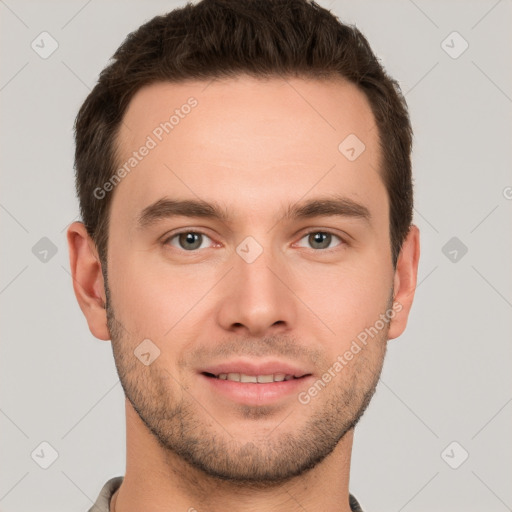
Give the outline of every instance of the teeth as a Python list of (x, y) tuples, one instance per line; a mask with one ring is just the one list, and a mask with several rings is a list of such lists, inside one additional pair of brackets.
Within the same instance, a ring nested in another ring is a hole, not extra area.
[(267, 375), (263, 375), (253, 376), (244, 374), (236, 373), (221, 373), (216, 377), (222, 380), (229, 380), (238, 382), (249, 383), (264, 383), (279, 382), (291, 380), (295, 378), (293, 375), (287, 375), (283, 373), (279, 373)]
[(258, 382), (257, 376), (250, 376), (242, 374), (240, 374), (240, 382), (250, 382), (254, 383)]

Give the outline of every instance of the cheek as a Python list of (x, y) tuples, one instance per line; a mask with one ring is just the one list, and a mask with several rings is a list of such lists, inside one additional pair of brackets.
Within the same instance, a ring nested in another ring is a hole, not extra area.
[(121, 251), (116, 255), (118, 264), (109, 274), (109, 283), (113, 297), (113, 303), (116, 315), (131, 334), (163, 341), (166, 337), (171, 337), (181, 326), (186, 324), (200, 308), (194, 308), (212, 285), (206, 273), (200, 275), (191, 267), (182, 266), (172, 267), (160, 256), (156, 252), (138, 251), (131, 248), (125, 249), (132, 251), (121, 258)]
[(386, 310), (391, 290), (391, 279), (383, 278), (382, 272), (367, 266), (363, 268), (345, 267), (340, 266), (327, 269), (318, 272), (308, 280), (308, 285), (299, 295), (310, 309), (330, 330), (337, 343), (343, 344), (351, 340), (364, 329), (374, 324)]
[(148, 327), (152, 325), (151, 334), (162, 332), (162, 328), (158, 329), (158, 324), (165, 317), (164, 312), (169, 310), (169, 300), (160, 295), (163, 288), (159, 285), (156, 273), (142, 258), (136, 256), (136, 252), (131, 253), (112, 250), (112, 259), (117, 264), (109, 269), (109, 285), (112, 295), (112, 301), (117, 319), (122, 322), (128, 332), (140, 334), (149, 337)]

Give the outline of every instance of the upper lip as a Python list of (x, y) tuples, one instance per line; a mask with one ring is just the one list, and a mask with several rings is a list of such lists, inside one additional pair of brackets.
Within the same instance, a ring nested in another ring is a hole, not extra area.
[(273, 361), (262, 362), (257, 364), (246, 360), (237, 360), (235, 361), (225, 362), (200, 369), (200, 373), (209, 373), (217, 376), (223, 373), (239, 373), (252, 376), (270, 375), (280, 373), (287, 375), (292, 375), (295, 377), (301, 377), (312, 373), (304, 369), (302, 369), (290, 363), (275, 360)]

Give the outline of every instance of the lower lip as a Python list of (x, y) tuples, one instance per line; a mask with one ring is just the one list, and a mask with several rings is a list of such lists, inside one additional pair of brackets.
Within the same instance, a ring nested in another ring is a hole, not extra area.
[(200, 374), (201, 377), (205, 380), (207, 385), (212, 386), (213, 390), (226, 396), (232, 400), (241, 403), (251, 405), (260, 405), (274, 403), (285, 397), (295, 394), (309, 386), (313, 376), (311, 375), (297, 379), (293, 379), (286, 381), (266, 383), (243, 383), (235, 381), (219, 379)]

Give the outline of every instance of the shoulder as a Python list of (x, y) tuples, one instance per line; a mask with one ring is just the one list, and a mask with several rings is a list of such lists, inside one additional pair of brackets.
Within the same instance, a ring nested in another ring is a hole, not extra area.
[(350, 493), (349, 497), (349, 501), (350, 507), (352, 512), (363, 512), (363, 511), (359, 503), (356, 498), (352, 495)]
[(122, 482), (124, 477), (119, 476), (112, 478), (105, 483), (98, 496), (95, 503), (89, 510), (89, 512), (109, 512), (110, 506), (110, 501), (113, 494), (118, 489)]

